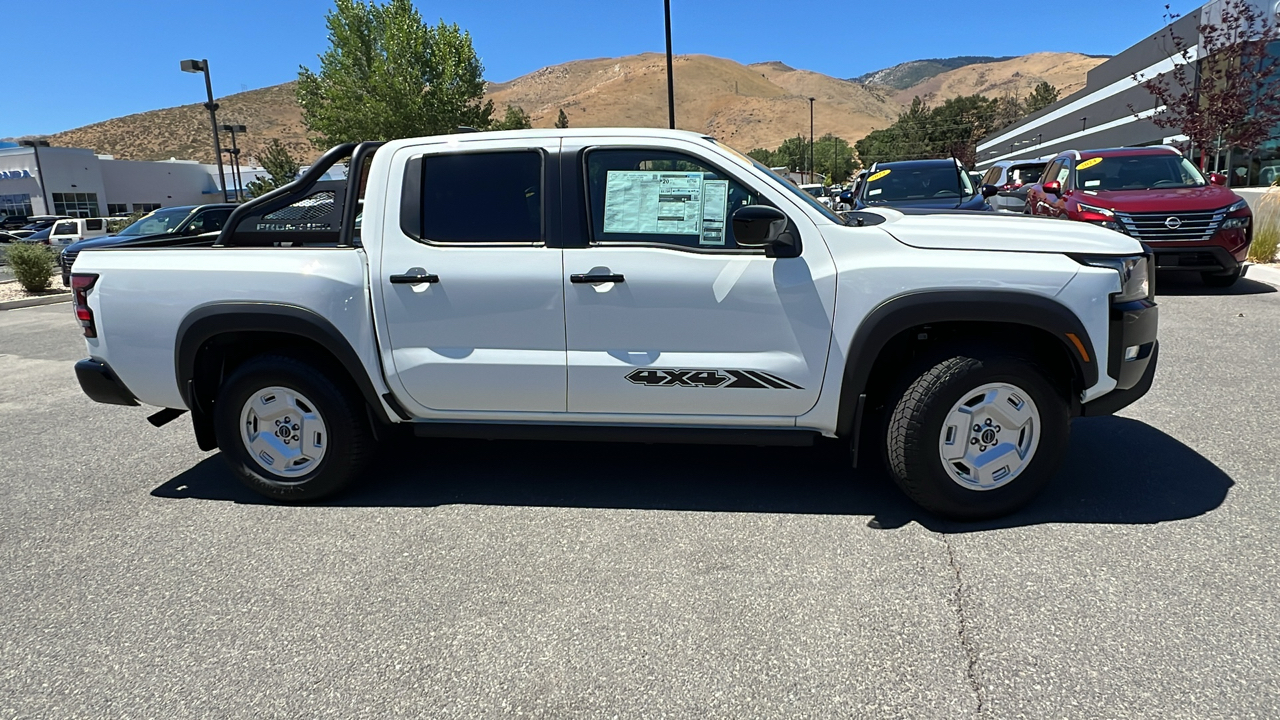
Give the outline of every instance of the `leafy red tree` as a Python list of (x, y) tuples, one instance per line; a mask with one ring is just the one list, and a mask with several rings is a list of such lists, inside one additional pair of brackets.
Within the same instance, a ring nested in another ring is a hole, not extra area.
[[(1280, 27), (1250, 0), (1223, 0), (1207, 9), (1196, 27), (1198, 38), (1188, 40), (1175, 30), (1175, 21), (1181, 17), (1165, 5), (1168, 26), (1160, 38), (1165, 50), (1175, 61), (1175, 67), (1169, 72), (1153, 77), (1132, 76), (1155, 100), (1156, 107), (1164, 109), (1149, 119), (1159, 127), (1179, 130), (1201, 154), (1201, 168), (1217, 144), (1253, 151), (1269, 138), (1280, 118), (1280, 58), (1267, 55), (1267, 45), (1280, 39)], [(1130, 105), (1129, 110), (1144, 118), (1150, 111), (1142, 112)]]

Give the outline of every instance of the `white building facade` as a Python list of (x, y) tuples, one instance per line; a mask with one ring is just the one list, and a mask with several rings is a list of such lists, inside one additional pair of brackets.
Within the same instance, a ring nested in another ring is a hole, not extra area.
[[(225, 202), (216, 166), (187, 161), (134, 161), (120, 160), (82, 148), (20, 146), (0, 149), (0, 215), (64, 215), (76, 217), (122, 216), (163, 207)], [(266, 173), (260, 168), (243, 168), (242, 174), (245, 184)], [(227, 168), (227, 183), (235, 190)]]

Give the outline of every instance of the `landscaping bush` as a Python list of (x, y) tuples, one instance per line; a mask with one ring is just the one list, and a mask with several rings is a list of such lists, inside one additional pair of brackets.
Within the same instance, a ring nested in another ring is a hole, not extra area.
[(1254, 236), (1249, 255), (1251, 261), (1261, 263), (1272, 263), (1280, 259), (1280, 213), (1280, 189), (1273, 188), (1270, 192), (1266, 193), (1258, 204), (1258, 211), (1255, 215)]
[(55, 271), (55, 257), (51, 250), (39, 244), (14, 242), (7, 247), (6, 258), (14, 276), (27, 292), (37, 292), (47, 289)]

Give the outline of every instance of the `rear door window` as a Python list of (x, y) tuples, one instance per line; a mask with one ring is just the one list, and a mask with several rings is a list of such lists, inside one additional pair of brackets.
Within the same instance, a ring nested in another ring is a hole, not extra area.
[(73, 235), (78, 233), (78, 226), (76, 222), (72, 221), (61, 221), (56, 224), (51, 234), (54, 235)]
[(543, 241), (543, 154), (535, 150), (428, 155), (423, 158), (422, 209), (424, 241), (444, 243), (537, 243)]

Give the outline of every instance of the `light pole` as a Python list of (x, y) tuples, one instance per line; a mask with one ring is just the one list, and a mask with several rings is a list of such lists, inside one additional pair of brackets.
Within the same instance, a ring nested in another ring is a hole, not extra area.
[(49, 202), (46, 184), (46, 180), (43, 175), (40, 161), (38, 147), (49, 147), (49, 143), (44, 140), (22, 140), (19, 145), (28, 146), (32, 148), (38, 176), (42, 202), (44, 203), (44, 214), (55, 215), (53, 207)]
[(671, 23), (670, 0), (664, 0), (665, 19), (667, 76), (669, 111), (669, 129), (676, 129), (673, 71), (673, 63), (672, 44)]
[(231, 134), (232, 149), (226, 151), (232, 159), (232, 173), (236, 202), (242, 202), (242, 192), (243, 186), (238, 159), (240, 153), (237, 143), (237, 133), (245, 133), (247, 128), (243, 125), (222, 125), (221, 129)]
[(201, 60), (190, 59), (181, 61), (180, 65), (182, 72), (197, 73), (203, 72), (207, 94), (207, 100), (205, 104), (210, 116), (216, 160), (224, 198), (228, 203), (226, 180), (222, 160), (220, 142), (216, 117), (216, 111), (219, 106), (214, 101), (209, 70), (209, 65), (207, 59)]
[(811, 184), (815, 181), (814, 152), (814, 103), (816, 98), (810, 96), (809, 102), (811, 125), (810, 148), (810, 182)]

